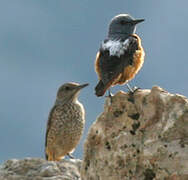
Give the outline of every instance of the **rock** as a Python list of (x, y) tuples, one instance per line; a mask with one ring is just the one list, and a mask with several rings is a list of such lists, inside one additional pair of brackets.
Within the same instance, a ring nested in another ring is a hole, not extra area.
[(93, 124), (89, 131), (84, 147), (84, 157), (81, 170), (81, 175), (83, 180), (135, 180), (165, 180), (188, 180), (188, 100), (186, 97), (176, 94), (171, 94), (167, 92), (159, 87), (154, 87), (150, 90), (138, 90), (133, 95), (123, 92), (119, 92), (110, 99), (108, 97), (105, 104), (104, 111)]
[(74, 160), (62, 160), (58, 162), (51, 161), (47, 161), (43, 159), (35, 158), (26, 158), (22, 160), (13, 159), (6, 162), (1, 166), (0, 167), (0, 180), (81, 180), (80, 177), (81, 160), (76, 159)]

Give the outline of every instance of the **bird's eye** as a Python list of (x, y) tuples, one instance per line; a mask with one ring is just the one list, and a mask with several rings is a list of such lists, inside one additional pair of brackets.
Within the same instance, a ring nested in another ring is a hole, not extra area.
[(70, 90), (70, 87), (66, 86), (65, 89), (66, 90)]
[(126, 24), (126, 21), (122, 20), (120, 22), (121, 26), (122, 25)]

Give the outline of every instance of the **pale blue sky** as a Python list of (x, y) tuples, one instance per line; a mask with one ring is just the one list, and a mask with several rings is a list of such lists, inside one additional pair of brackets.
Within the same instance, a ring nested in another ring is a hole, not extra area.
[[(142, 38), (142, 42), (146, 52), (146, 56), (144, 65), (142, 69), (136, 77), (130, 84), (136, 86), (143, 88), (150, 88), (154, 85), (158, 85), (173, 93), (178, 93), (188, 96), (188, 83), (187, 64), (188, 56), (187, 51), (188, 33), (188, 13), (187, 9), (188, 5), (188, 0), (146, 0), (142, 1), (134, 0), (121, 0), (117, 1), (111, 0), (105, 1), (97, 0), (93, 1), (85, 0), (80, 1), (68, 0), (34, 0), (30, 1), (22, 0), (0, 0), (0, 7), (0, 104), (0, 163), (10, 158), (39, 157), (44, 157), (44, 140), (47, 120), (49, 111), (55, 101), (56, 91), (61, 84), (69, 81), (73, 81), (81, 83), (90, 83), (90, 86), (84, 89), (80, 95), (80, 101), (84, 104), (86, 111), (86, 126), (84, 136), (80, 144), (73, 155), (78, 158), (82, 158), (82, 151), (83, 141), (86, 137), (89, 128), (96, 118), (103, 110), (104, 98), (97, 98), (94, 94), (94, 88), (97, 82), (97, 78), (94, 68), (94, 60), (101, 41), (105, 38), (107, 31), (107, 27), (111, 18), (120, 13), (129, 13), (136, 18), (144, 18), (145, 22), (138, 25), (137, 33)], [(126, 87), (116, 87), (112, 89), (113, 93), (120, 89), (127, 90)]]

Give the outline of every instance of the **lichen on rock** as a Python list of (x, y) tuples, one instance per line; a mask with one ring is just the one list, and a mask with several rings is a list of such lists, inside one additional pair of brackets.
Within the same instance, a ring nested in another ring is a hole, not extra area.
[(84, 147), (84, 157), (83, 161), (75, 159), (73, 160), (62, 160), (58, 162), (48, 161), (38, 158), (26, 158), (22, 160), (14, 159), (6, 161), (0, 168), (0, 180), (81, 180), (80, 173), (81, 171), (82, 180), (170, 180), (188, 180), (188, 98), (177, 94), (171, 94), (158, 87), (154, 87), (150, 90), (139, 90), (132, 94), (123, 92), (119, 92), (111, 98), (107, 98), (105, 103), (104, 110), (90, 128)]
[(6, 161), (0, 168), (0, 180), (81, 180), (80, 175), (81, 160), (76, 159), (74, 160), (62, 160), (57, 162), (51, 161), (47, 161), (43, 159), (37, 158), (26, 158), (22, 160), (14, 159), (13, 159)]
[(133, 94), (121, 92), (121, 91), (114, 95), (111, 100), (108, 97), (105, 104), (104, 111), (93, 124), (89, 131), (87, 139), (84, 146), (84, 157), (82, 165), (81, 174), (83, 180), (95, 180), (99, 179), (104, 180), (122, 180), (126, 179), (143, 180), (147, 180), (154, 179), (158, 180), (167, 179), (188, 179), (188, 100), (186, 97), (176, 94), (171, 94), (159, 87), (155, 86), (150, 90), (139, 90)]

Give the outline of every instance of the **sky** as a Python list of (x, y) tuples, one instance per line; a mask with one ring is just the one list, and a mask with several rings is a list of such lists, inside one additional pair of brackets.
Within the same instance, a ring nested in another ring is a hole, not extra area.
[[(53, 105), (55, 100), (57, 90), (62, 83), (69, 82), (88, 83), (91, 85), (81, 91), (79, 99), (85, 107), (86, 113), (86, 122), (84, 134), (80, 143), (77, 147), (73, 155), (77, 158), (82, 158), (83, 154), (83, 145), (88, 133), (89, 128), (103, 110), (105, 98), (99, 98), (94, 95), (94, 88), (97, 83), (97, 78), (94, 68), (95, 57), (101, 43), (106, 37), (109, 22), (116, 15), (122, 13), (129, 13), (135, 18), (144, 18), (146, 22), (140, 23), (137, 27), (137, 33), (142, 39), (142, 44), (145, 50), (146, 54), (144, 65), (135, 78), (130, 83), (131, 86), (137, 86), (143, 89), (151, 89), (155, 84), (172, 93), (177, 93), (188, 97), (188, 78), (187, 67), (188, 55), (187, 51), (188, 33), (188, 13), (187, 9), (188, 5), (188, 0), (145, 0), (141, 1), (135, 0), (120, 0), (116, 1), (112, 0), (105, 1), (97, 0), (93, 1), (85, 0), (80, 1), (68, 0), (34, 0), (30, 1), (20, 0), (1, 0), (0, 5), (0, 110), (0, 163), (12, 158), (39, 157), (44, 158), (44, 146), (46, 126), (49, 112)], [(126, 85), (112, 88), (112, 93), (122, 90), (127, 91)]]

